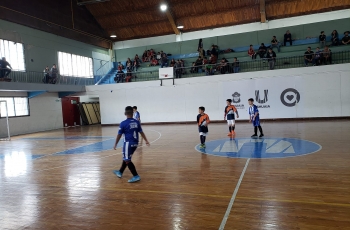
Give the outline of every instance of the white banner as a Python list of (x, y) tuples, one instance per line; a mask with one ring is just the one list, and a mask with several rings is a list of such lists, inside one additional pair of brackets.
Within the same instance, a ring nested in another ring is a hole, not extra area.
[(159, 68), (159, 79), (171, 79), (175, 77), (173, 75), (174, 73), (173, 67), (168, 67), (166, 68)]

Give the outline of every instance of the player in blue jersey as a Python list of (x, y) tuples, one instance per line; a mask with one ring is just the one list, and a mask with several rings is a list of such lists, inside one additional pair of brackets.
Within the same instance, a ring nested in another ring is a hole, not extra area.
[(139, 121), (140, 122), (141, 122), (140, 118), (140, 114), (137, 110), (137, 106), (133, 106), (133, 117), (134, 119)]
[(133, 119), (133, 109), (130, 105), (125, 108), (125, 114), (127, 119), (121, 122), (120, 126), (114, 147), (115, 151), (120, 138), (124, 135), (123, 156), (123, 162), (121, 168), (118, 170), (114, 170), (113, 173), (117, 175), (120, 179), (127, 166), (133, 175), (133, 176), (128, 182), (132, 183), (140, 180), (140, 176), (139, 176), (133, 163), (131, 160), (133, 154), (137, 148), (139, 140), (138, 139), (139, 132), (145, 140), (148, 147), (150, 145), (145, 135), (142, 130), (140, 123), (138, 120)]
[(260, 122), (259, 111), (256, 105), (254, 105), (254, 99), (252, 98), (251, 97), (248, 101), (248, 102), (250, 106), (249, 108), (250, 122), (252, 122), (252, 123), (254, 127), (254, 134), (250, 137), (257, 137), (257, 129), (259, 129), (260, 135), (259, 137), (263, 137), (264, 136), (262, 128), (260, 125)]

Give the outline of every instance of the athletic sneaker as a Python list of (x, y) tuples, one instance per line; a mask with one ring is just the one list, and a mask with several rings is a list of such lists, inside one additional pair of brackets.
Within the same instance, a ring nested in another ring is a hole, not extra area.
[(255, 134), (250, 137), (258, 137), (257, 134)]
[(204, 144), (200, 144), (199, 148), (202, 149), (204, 148)]
[(128, 180), (129, 183), (133, 183), (139, 181), (140, 181), (140, 177), (138, 174), (137, 176), (133, 176), (130, 180)]
[(260, 138), (264, 136), (264, 134), (260, 134), (259, 136)]
[(122, 173), (118, 170), (114, 170), (113, 172), (117, 177), (121, 178), (122, 177)]
[(206, 148), (206, 145), (204, 144), (203, 143), (202, 148)]

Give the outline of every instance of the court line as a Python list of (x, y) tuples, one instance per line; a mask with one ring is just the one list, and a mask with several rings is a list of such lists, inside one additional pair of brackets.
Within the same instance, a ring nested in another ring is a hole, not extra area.
[(250, 158), (247, 159), (249, 160), (247, 160), (244, 168), (242, 172), (238, 182), (234, 191), (232, 197), (230, 201), (227, 209), (223, 219), (219, 228), (219, 230), (223, 230), (224, 228), (231, 210), (237, 194), (241, 183), (242, 181), (247, 168), (250, 160)]
[[(61, 168), (65, 168), (63, 167), (74, 165), (80, 164), (83, 162), (78, 162), (74, 163), (61, 166), (54, 167), (40, 170), (36, 170), (33, 172), (37, 172), (48, 171), (54, 169)], [(119, 152), (117, 153), (116, 153), (109, 155), (97, 158), (98, 159), (102, 159), (114, 156), (122, 153), (123, 152)], [(151, 144), (159, 140), (162, 136), (163, 135), (159, 132), (155, 130), (151, 130), (149, 131), (153, 131), (159, 134), (159, 137), (153, 141), (149, 143)], [(146, 146), (147, 145), (143, 145), (137, 148), (142, 148)], [(94, 159), (90, 159), (95, 161), (96, 159), (95, 157)], [(82, 161), (85, 162), (86, 162), (86, 160)], [(119, 149), (122, 147), (117, 148)], [(103, 152), (105, 151), (100, 151)], [(96, 152), (99, 153), (101, 152)], [(96, 153), (95, 151), (94, 153)], [(88, 154), (87, 152), (86, 154)], [(51, 154), (50, 156), (52, 156)], [(63, 154), (62, 156), (64, 156)], [(111, 149), (112, 151), (112, 148)]]

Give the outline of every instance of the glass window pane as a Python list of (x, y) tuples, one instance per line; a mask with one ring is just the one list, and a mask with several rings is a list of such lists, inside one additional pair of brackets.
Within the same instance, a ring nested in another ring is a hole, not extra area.
[(29, 115), (28, 100), (28, 98), (22, 97), (24, 98), (19, 97), (15, 97), (14, 100), (15, 106), (15, 110), (16, 116), (24, 116)]
[(20, 71), (25, 71), (24, 57), (23, 44), (5, 40), (0, 39), (0, 57), (5, 57), (10, 64), (13, 69), (13, 70)]
[[(3, 97), (5, 98), (0, 98), (0, 101), (5, 101), (7, 102), (8, 116), (10, 117), (15, 116), (14, 105), (14, 101), (12, 97)], [(0, 111), (1, 117), (6, 117), (6, 104), (4, 103), (0, 103)]]

